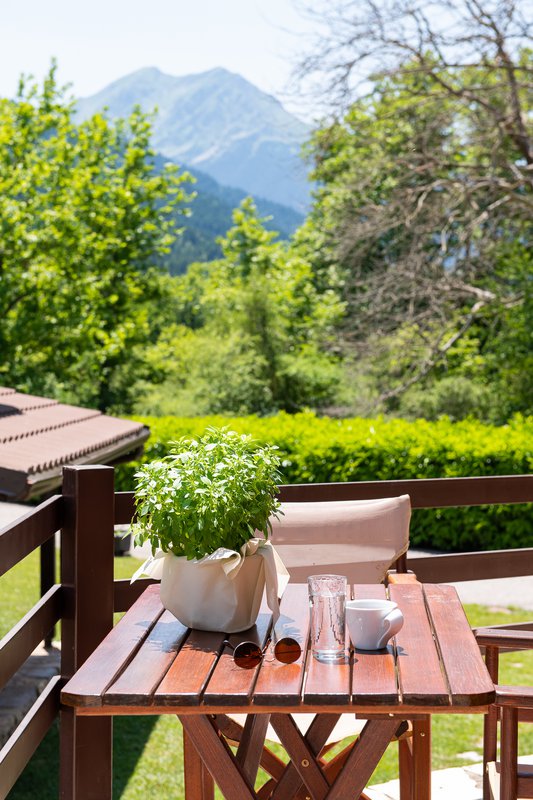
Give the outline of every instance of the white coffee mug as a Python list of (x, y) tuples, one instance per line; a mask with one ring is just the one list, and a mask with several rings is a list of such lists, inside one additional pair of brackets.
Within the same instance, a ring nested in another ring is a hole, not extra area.
[(358, 599), (346, 601), (346, 618), (351, 640), (356, 648), (364, 650), (377, 650), (383, 648), (389, 640), (393, 636), (401, 629), (404, 620), (403, 615), (396, 603), (387, 600), (373, 599)]

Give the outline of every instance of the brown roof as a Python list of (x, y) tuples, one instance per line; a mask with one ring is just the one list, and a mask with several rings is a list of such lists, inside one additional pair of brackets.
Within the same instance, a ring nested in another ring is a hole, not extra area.
[(19, 500), (43, 493), (61, 484), (62, 467), (68, 464), (111, 463), (133, 457), (139, 451), (149, 434), (149, 429), (142, 424), (129, 420), (108, 416), (97, 411), (59, 403), (53, 400), (19, 393), (12, 389), (0, 387), (0, 497)]

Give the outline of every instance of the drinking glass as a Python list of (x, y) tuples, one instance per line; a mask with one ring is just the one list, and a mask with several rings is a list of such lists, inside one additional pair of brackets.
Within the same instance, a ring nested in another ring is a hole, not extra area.
[(309, 576), (308, 581), (311, 621), (311, 647), (314, 657), (320, 661), (331, 662), (338, 662), (344, 660), (345, 654), (345, 611), (347, 580), (346, 576), (326, 574)]

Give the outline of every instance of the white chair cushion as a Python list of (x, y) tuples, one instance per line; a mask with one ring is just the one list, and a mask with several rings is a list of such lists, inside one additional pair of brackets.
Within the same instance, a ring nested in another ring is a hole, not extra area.
[(406, 552), (409, 545), (410, 499), (408, 495), (372, 500), (286, 503), (281, 503), (282, 514), (279, 519), (272, 518), (272, 542), (290, 573), (291, 582), (305, 582), (308, 576), (317, 572), (347, 575), (348, 583), (382, 583), (387, 571), (399, 556)]

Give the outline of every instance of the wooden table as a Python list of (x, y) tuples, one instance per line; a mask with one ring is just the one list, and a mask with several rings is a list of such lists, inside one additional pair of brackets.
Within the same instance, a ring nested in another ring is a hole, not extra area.
[[(230, 648), (223, 645), (224, 635), (187, 629), (161, 606), (158, 586), (149, 587), (69, 682), (62, 692), (62, 703), (75, 707), (76, 715), (177, 714), (184, 726), (186, 757), (186, 797), (194, 799), (212, 797), (212, 776), (228, 800), (305, 797), (344, 800), (359, 797), (379, 760), (403, 720), (441, 713), (484, 713), (494, 698), (494, 689), (454, 588), (448, 586), (413, 584), (405, 585), (353, 587), (353, 597), (384, 597), (386, 592), (402, 609), (406, 623), (387, 649), (376, 652), (351, 651), (344, 664), (326, 665), (311, 658), (305, 647), (299, 661), (289, 666), (266, 658), (259, 667), (246, 671), (234, 665)], [(339, 715), (349, 713), (368, 720), (356, 746), (336, 769), (327, 770), (318, 756)], [(308, 641), (309, 614), (306, 586), (289, 584), (282, 601), (282, 614), (274, 633), (294, 636), (303, 644)], [(285, 767), (263, 755), (264, 736), (269, 719), (292, 761)], [(264, 611), (251, 631), (230, 636), (231, 643), (253, 639), (263, 646), (271, 632), (271, 615)], [(233, 732), (227, 713), (249, 713), (237, 754), (233, 754), (220, 731)], [(260, 761), (279, 779), (267, 790), (253, 790)], [(305, 737), (299, 732), (290, 714), (301, 712), (318, 714)], [(411, 796), (429, 798), (429, 781), (420, 779)]]

